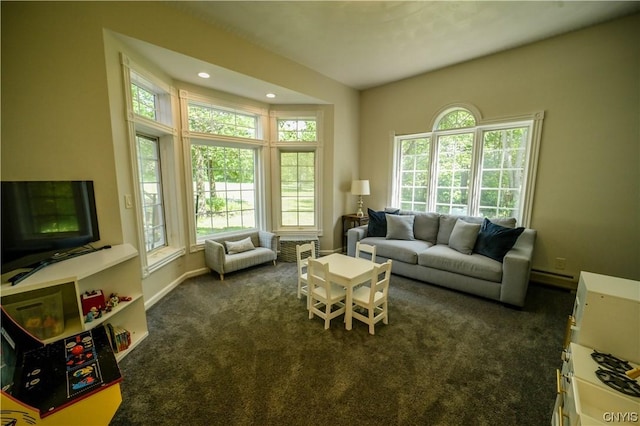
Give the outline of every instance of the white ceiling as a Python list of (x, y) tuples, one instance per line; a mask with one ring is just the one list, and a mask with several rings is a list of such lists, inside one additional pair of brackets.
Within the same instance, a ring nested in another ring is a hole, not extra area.
[[(317, 1), (171, 1), (166, 3), (246, 39), (251, 42), (317, 71), (348, 86), (358, 89), (369, 88), (526, 44), (640, 11), (640, 1)], [(258, 81), (208, 64), (188, 63), (194, 59), (129, 39), (142, 54), (155, 61), (161, 61), (164, 69), (175, 78), (264, 101), (267, 90), (279, 93), (275, 103), (312, 103), (318, 100)], [(207, 83), (193, 78), (194, 70), (207, 64), (221, 74)]]

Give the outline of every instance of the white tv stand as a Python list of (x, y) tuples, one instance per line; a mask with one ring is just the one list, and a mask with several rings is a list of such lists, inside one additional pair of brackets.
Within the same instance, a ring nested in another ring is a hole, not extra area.
[[(124, 328), (131, 333), (131, 344), (127, 350), (116, 353), (116, 358), (120, 360), (144, 339), (148, 336), (148, 330), (145, 312), (137, 250), (131, 244), (122, 244), (52, 264), (40, 270), (13, 286), (5, 281), (11, 275), (3, 276), (0, 294), (2, 305), (17, 303), (59, 291), (62, 295), (65, 324), (64, 332), (43, 342), (48, 343), (91, 329), (101, 324), (107, 323)], [(101, 290), (107, 298), (112, 292), (122, 297), (131, 297), (130, 301), (120, 302), (113, 310), (90, 322), (86, 322), (82, 311), (81, 296), (86, 291)]]

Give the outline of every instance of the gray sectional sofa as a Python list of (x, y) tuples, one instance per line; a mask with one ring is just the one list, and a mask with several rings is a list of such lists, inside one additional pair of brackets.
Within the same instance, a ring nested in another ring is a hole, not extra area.
[[(377, 246), (377, 263), (393, 259), (392, 273), (495, 300), (514, 307), (524, 306), (529, 280), (536, 230), (516, 226), (515, 219), (485, 219), (481, 217), (460, 216), (398, 210), (382, 212), (369, 211), (370, 223), (366, 225), (350, 229), (347, 234), (347, 254), (354, 257), (357, 241)], [(381, 223), (381, 216), (389, 223)]]

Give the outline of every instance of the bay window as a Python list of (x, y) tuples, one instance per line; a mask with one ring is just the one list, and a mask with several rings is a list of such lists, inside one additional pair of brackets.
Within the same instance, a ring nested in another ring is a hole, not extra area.
[(266, 221), (266, 199), (264, 179), (266, 167), (262, 153), (266, 143), (263, 137), (266, 113), (262, 109), (244, 105), (237, 105), (187, 92), (180, 91), (183, 137), (187, 174), (188, 190), (191, 197), (189, 220), (192, 250), (196, 250), (207, 238), (248, 229), (264, 229)]

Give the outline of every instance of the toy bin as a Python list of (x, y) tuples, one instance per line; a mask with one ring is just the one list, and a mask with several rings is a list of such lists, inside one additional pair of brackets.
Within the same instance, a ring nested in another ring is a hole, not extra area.
[(65, 327), (63, 305), (61, 292), (56, 292), (52, 294), (15, 303), (4, 306), (8, 314), (27, 331), (40, 340), (52, 338), (62, 333)]

